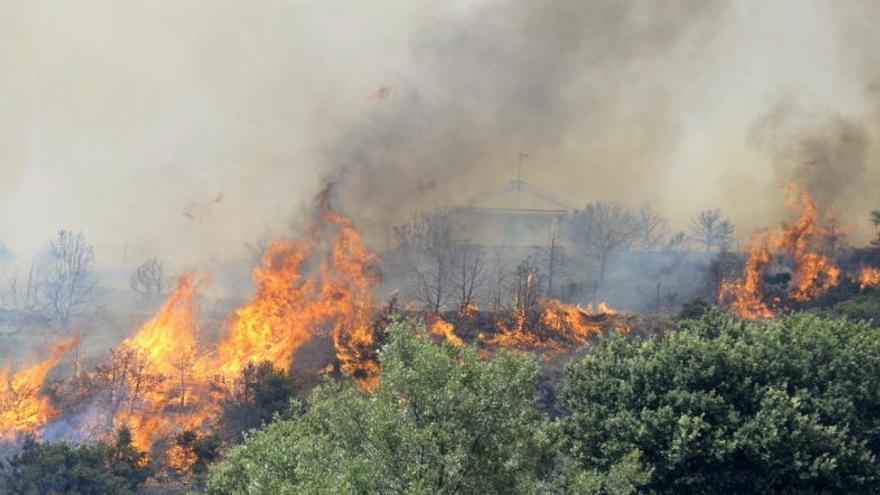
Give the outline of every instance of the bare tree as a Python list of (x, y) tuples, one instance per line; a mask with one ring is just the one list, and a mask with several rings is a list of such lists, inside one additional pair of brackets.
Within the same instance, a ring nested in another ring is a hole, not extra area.
[(639, 250), (644, 251), (652, 251), (662, 248), (667, 236), (667, 221), (655, 210), (649, 205), (645, 205), (634, 213), (634, 247)]
[(10, 307), (22, 317), (29, 320), (39, 318), (41, 310), (39, 295), (39, 282), (38, 269), (33, 263), (30, 267), (26, 278), (20, 280), (16, 274), (9, 282), (9, 301)]
[(554, 296), (554, 283), (556, 276), (566, 263), (567, 259), (563, 244), (565, 237), (565, 233), (559, 221), (554, 221), (549, 231), (546, 244), (541, 250), (546, 274), (547, 284), (547, 294), (552, 297)]
[(690, 227), (690, 232), (693, 240), (705, 249), (706, 252), (717, 251), (725, 251), (731, 248), (734, 238), (735, 224), (729, 220), (722, 217), (720, 209), (714, 209), (701, 211), (691, 222)]
[(531, 321), (539, 312), (539, 304), (542, 293), (541, 289), (544, 281), (538, 263), (530, 256), (518, 264), (514, 274), (512, 292), (514, 297), (513, 302), (513, 312), (521, 317), (526, 321)]
[(465, 312), (472, 306), (477, 292), (487, 281), (486, 272), (486, 255), (482, 247), (466, 242), (454, 246), (451, 251), (452, 285), (456, 291), (457, 303), (460, 312)]
[(189, 390), (192, 385), (196, 357), (194, 349), (188, 348), (178, 355), (174, 360), (172, 364), (175, 371), (174, 381), (176, 390), (179, 394), (179, 403), (180, 407), (185, 407), (187, 403), (187, 399)]
[(439, 313), (451, 297), (454, 289), (450, 275), (452, 270), (454, 257), (453, 248), (455, 244), (451, 216), (448, 211), (442, 210), (435, 212), (416, 215), (407, 223), (393, 228), (399, 248), (411, 267), (409, 271), (414, 274), (414, 294), (428, 312)]
[(663, 251), (677, 254), (678, 255), (683, 255), (688, 249), (689, 240), (686, 233), (683, 231), (677, 231), (670, 236), (664, 246)]
[(99, 308), (95, 292), (96, 282), (92, 268), (94, 260), (94, 250), (92, 245), (86, 241), (82, 233), (75, 233), (62, 229), (50, 243), (48, 254), (45, 258), (39, 272), (39, 297), (45, 313), (63, 335), (69, 332), (71, 323), (75, 320), (85, 319), (93, 317)]
[(157, 258), (152, 258), (145, 261), (139, 265), (129, 279), (129, 283), (132, 290), (143, 296), (153, 298), (161, 298), (171, 286), (172, 281), (166, 276), (163, 263)]
[(143, 396), (156, 390), (163, 380), (161, 376), (148, 373), (149, 361), (135, 349), (125, 344), (111, 350), (106, 361), (95, 368), (95, 384), (97, 389), (106, 391), (104, 407), (109, 413), (110, 418), (116, 416), (119, 411), (123, 411), (128, 415), (133, 415), (140, 404)]
[(612, 255), (620, 251), (630, 248), (636, 240), (638, 231), (638, 219), (631, 211), (617, 203), (596, 202), (589, 204), (582, 210), (575, 212), (572, 221), (572, 235), (580, 244), (585, 254), (596, 259), (599, 266), (598, 286), (603, 282), (608, 262)]
[(720, 292), (723, 282), (735, 275), (737, 264), (736, 256), (725, 250), (722, 250), (714, 255), (704, 274), (705, 294), (709, 300), (716, 300)]
[(497, 317), (501, 312), (507, 302), (508, 279), (510, 272), (499, 253), (496, 252), (492, 264), (489, 275), (487, 297), (493, 317)]

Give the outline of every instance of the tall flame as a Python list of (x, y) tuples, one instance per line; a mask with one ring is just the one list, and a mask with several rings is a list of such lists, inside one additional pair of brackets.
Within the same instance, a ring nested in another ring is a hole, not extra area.
[(314, 328), (325, 315), (321, 313), (321, 306), (312, 304), (315, 280), (303, 280), (301, 275), (302, 265), (312, 250), (310, 245), (288, 241), (278, 241), (269, 246), (264, 254), (261, 267), (255, 269), (253, 277), (258, 289), (256, 297), (236, 312), (228, 335), (219, 347), (220, 373), (229, 379), (234, 378), (251, 362), (269, 361), (281, 369), (289, 369), (293, 355), (298, 348), (310, 339)]
[[(210, 414), (211, 402), (200, 396), (200, 389), (205, 387), (210, 377), (210, 362), (198, 350), (196, 335), (197, 312), (195, 299), (197, 288), (194, 275), (186, 274), (179, 277), (178, 286), (155, 316), (140, 328), (135, 335), (123, 342), (122, 347), (133, 351), (143, 365), (136, 373), (124, 375), (130, 395), (130, 405), (117, 410), (114, 424), (125, 424), (131, 428), (134, 445), (146, 451), (155, 439), (177, 429), (198, 427)], [(155, 377), (158, 381), (151, 387), (146, 386), (146, 377)]]
[(55, 416), (56, 412), (42, 392), (45, 380), (49, 373), (78, 342), (78, 339), (74, 338), (55, 345), (49, 358), (41, 362), (26, 367), (11, 375), (9, 368), (0, 369), (0, 438), (12, 433), (20, 431), (35, 431), (44, 424)]
[(735, 314), (745, 319), (766, 319), (774, 317), (779, 311), (779, 301), (773, 301), (772, 307), (767, 301), (764, 284), (764, 280), (774, 259), (781, 254), (789, 254), (793, 262), (793, 287), (788, 295), (792, 301), (806, 302), (822, 295), (839, 284), (840, 269), (828, 257), (815, 249), (816, 238), (830, 232), (819, 225), (819, 214), (817, 206), (808, 191), (794, 184), (787, 184), (782, 187), (794, 195), (787, 203), (793, 211), (800, 205), (800, 212), (796, 221), (790, 225), (784, 224), (778, 228), (765, 231), (756, 242), (750, 245), (743, 278), (738, 280), (727, 280), (722, 283), (718, 296), (720, 302), (726, 303)]
[[(281, 241), (270, 245), (253, 277), (258, 287), (257, 297), (237, 311), (228, 335), (219, 347), (220, 372), (227, 377), (233, 377), (251, 362), (268, 361), (285, 370), (289, 370), (296, 350), (318, 333), (330, 330), (340, 367), (363, 378), (379, 369), (371, 355), (375, 342), (371, 323), (374, 309), (373, 290), (380, 279), (371, 269), (378, 259), (364, 246), (361, 235), (348, 218), (330, 208), (328, 191), (318, 195), (319, 217), (309, 230), (310, 238), (304, 242)], [(303, 273), (308, 263), (318, 263), (318, 269)]]

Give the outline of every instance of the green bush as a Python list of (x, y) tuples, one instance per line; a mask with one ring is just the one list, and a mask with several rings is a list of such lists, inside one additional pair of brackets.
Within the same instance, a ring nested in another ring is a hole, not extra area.
[(833, 313), (847, 318), (853, 321), (869, 321), (876, 327), (880, 327), (880, 297), (868, 295), (862, 295), (836, 304), (833, 308)]
[(699, 321), (685, 321), (676, 332), (638, 342), (629, 342), (617, 336), (604, 339), (582, 361), (570, 366), (559, 399), (571, 414), (559, 421), (562, 452), (585, 472), (610, 473), (638, 450), (644, 483), (640, 490), (650, 493), (880, 493), (880, 472), (877, 457), (880, 445), (880, 334), (865, 324), (799, 314), (764, 324), (739, 322), (715, 311)]
[(704, 316), (712, 307), (709, 303), (702, 298), (695, 298), (685, 303), (682, 308), (678, 316), (681, 319), (698, 319)]
[(474, 348), (434, 344), (432, 338), (414, 324), (397, 322), (389, 326), (389, 342), (379, 354), (384, 369), (379, 386), (368, 394), (347, 383), (329, 383), (314, 390), (301, 417), (277, 422), (247, 437), (245, 443), (233, 449), (227, 460), (213, 469), (208, 482), (209, 494), (319, 493), (504, 493), (541, 491), (548, 476), (552, 452), (547, 419), (536, 407), (537, 362), (532, 358), (500, 353), (490, 360), (483, 360)]
[(296, 396), (296, 388), (284, 370), (277, 368), (270, 362), (262, 362), (258, 364), (249, 363), (242, 371), (239, 377), (227, 388), (221, 389), (219, 428), (225, 439), (235, 442), (242, 442), (244, 433), (271, 421), (276, 414), (290, 414), (291, 399)]
[(26, 441), (22, 451), (0, 464), (0, 493), (22, 495), (68, 494), (74, 495), (111, 494), (134, 494), (136, 489), (147, 479), (145, 456), (131, 445), (131, 436), (128, 430), (123, 428), (117, 432), (117, 437), (113, 444), (102, 442), (92, 445), (73, 446), (67, 443), (41, 443), (31, 439)]

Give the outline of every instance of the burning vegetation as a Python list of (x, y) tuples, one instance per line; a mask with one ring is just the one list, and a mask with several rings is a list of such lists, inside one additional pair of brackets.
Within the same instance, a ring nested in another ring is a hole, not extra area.
[[(216, 420), (223, 394), (237, 385), (238, 377), (250, 367), (264, 363), (289, 374), (300, 348), (319, 335), (330, 339), (335, 356), (334, 369), (352, 375), (366, 391), (377, 385), (379, 366), (376, 352), (383, 341), (382, 331), (394, 312), (420, 317), (420, 313), (395, 309), (393, 301), (382, 311), (373, 298), (381, 279), (379, 258), (365, 247), (362, 237), (350, 219), (331, 209), (327, 190), (317, 197), (317, 212), (303, 239), (277, 241), (266, 246), (260, 265), (252, 272), (257, 294), (228, 317), (225, 330), (216, 343), (199, 337), (198, 298), (204, 282), (191, 273), (180, 276), (177, 285), (157, 313), (130, 337), (117, 346), (95, 372), (73, 379), (90, 383), (91, 396), (82, 398), (74, 411), (56, 411), (43, 393), (48, 373), (76, 343), (72, 341), (58, 345), (50, 359), (9, 376), (9, 370), (3, 370), (0, 396), (4, 405), (1, 425), (3, 433), (39, 432), (61, 413), (69, 415), (78, 439), (106, 439), (121, 426), (131, 431), (132, 446), (148, 452), (158, 443), (189, 431), (197, 431)], [(625, 318), (602, 302), (597, 309), (574, 306), (546, 296), (536, 297), (529, 277), (508, 313), (484, 312), (469, 302), (452, 314), (428, 313), (430, 332), (456, 346), (464, 346), (467, 338), (488, 350), (501, 347), (519, 351), (562, 351), (584, 345), (593, 337), (609, 331), (627, 333)], [(175, 447), (168, 450), (167, 465), (181, 467), (193, 456)]]
[[(764, 231), (758, 235), (758, 239), (748, 246), (748, 256), (742, 278), (723, 281), (718, 296), (719, 302), (727, 306), (738, 316), (748, 319), (769, 319), (797, 304), (805, 303), (823, 295), (840, 283), (840, 269), (827, 254), (822, 252), (824, 242), (830, 236), (840, 235), (830, 218), (821, 218), (816, 205), (809, 192), (794, 184), (788, 184), (783, 188), (792, 195), (788, 203), (791, 210), (799, 213), (795, 222)], [(772, 277), (786, 286), (781, 290), (771, 291), (767, 284)]]
[[(210, 451), (215, 453), (221, 442), (207, 434), (230, 422), (236, 425), (230, 438), (241, 440), (241, 432), (271, 420), (278, 411), (289, 410), (298, 361), (311, 359), (312, 346), (323, 346), (326, 360), (310, 373), (351, 376), (366, 396), (379, 389), (382, 370), (378, 351), (386, 340), (385, 328), (401, 317), (426, 322), (427, 335), (455, 350), (475, 346), (481, 359), (491, 360), (500, 348), (515, 354), (540, 353), (546, 366), (557, 367), (601, 335), (661, 334), (666, 329), (658, 282), (655, 315), (616, 311), (606, 302), (579, 305), (564, 297), (554, 297), (553, 276), (559, 281), (567, 261), (560, 224), (554, 223), (545, 260), (548, 264), (543, 271), (539, 259), (531, 255), (506, 274), (488, 267), (485, 248), (455, 239), (448, 216), (421, 217), (417, 223), (399, 231), (401, 249), (391, 254), (414, 263), (411, 298), (400, 306), (396, 289), (383, 305), (376, 298), (384, 279), (380, 257), (368, 249), (354, 222), (331, 207), (329, 189), (316, 197), (314, 214), (302, 237), (267, 243), (252, 276), (256, 294), (229, 313), (215, 336), (200, 333), (199, 300), (209, 282), (184, 273), (156, 313), (89, 373), (77, 362), (75, 375), (49, 385), (47, 376), (79, 341), (61, 341), (46, 360), (12, 373), (8, 368), (0, 372), (0, 437), (10, 444), (27, 435), (89, 443), (110, 441), (116, 435), (137, 451), (151, 453), (135, 463), (159, 462), (163, 469), (183, 473), (205, 468)], [(718, 304), (744, 320), (768, 320), (790, 310), (805, 308), (845, 285), (863, 291), (880, 284), (880, 270), (864, 260), (857, 270), (837, 260), (828, 240), (842, 237), (832, 218), (822, 215), (809, 192), (795, 185), (786, 185), (795, 221), (760, 232), (748, 247), (741, 277), (724, 277), (715, 293)], [(648, 240), (639, 217), (656, 227), (663, 224), (646, 209), (636, 216), (620, 209), (612, 221), (598, 217), (590, 219), (590, 235), (598, 235), (611, 221), (616, 244), (674, 253), (685, 234)], [(699, 214), (693, 228), (698, 247), (727, 260), (734, 225), (714, 210)], [(595, 258), (599, 278), (592, 291), (594, 296), (619, 250), (605, 249)], [(274, 383), (281, 392), (276, 403), (258, 405), (262, 383)], [(488, 293), (488, 310), (476, 306), (478, 289)], [(699, 315), (709, 303), (690, 307)]]
[(34, 432), (41, 426), (54, 417), (57, 413), (43, 393), (44, 382), (49, 374), (59, 363), (66, 354), (78, 343), (75, 338), (55, 345), (49, 358), (43, 361), (23, 368), (14, 374), (10, 374), (9, 368), (0, 369), (0, 440), (9, 435), (19, 432)]

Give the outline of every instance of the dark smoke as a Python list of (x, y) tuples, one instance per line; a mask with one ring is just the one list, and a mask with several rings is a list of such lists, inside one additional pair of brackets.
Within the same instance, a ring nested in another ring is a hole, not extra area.
[(752, 131), (752, 142), (760, 149), (770, 154), (779, 182), (795, 182), (808, 189), (821, 207), (850, 212), (853, 200), (864, 195), (864, 184), (862, 180), (868, 171), (868, 154), (870, 142), (867, 123), (857, 118), (838, 115), (830, 117), (819, 117), (804, 115), (792, 105), (781, 105), (757, 121)]
[(517, 157), (521, 150), (529, 155), (523, 178), (555, 192), (579, 206), (597, 197), (618, 198), (638, 197), (637, 202), (652, 201), (660, 194), (649, 179), (664, 173), (680, 127), (668, 92), (679, 66), (678, 61), (710, 36), (719, 12), (718, 3), (700, 0), (653, 3), (609, 1), (522, 0), (495, 4), (480, 11), (433, 20), (413, 45), (413, 68), (393, 86), (393, 95), (349, 130), (332, 148), (331, 176), (340, 180), (339, 196), (361, 225), (387, 235), (387, 222), (407, 215), (414, 209), (465, 203), (478, 192), (497, 187), (516, 177)]

